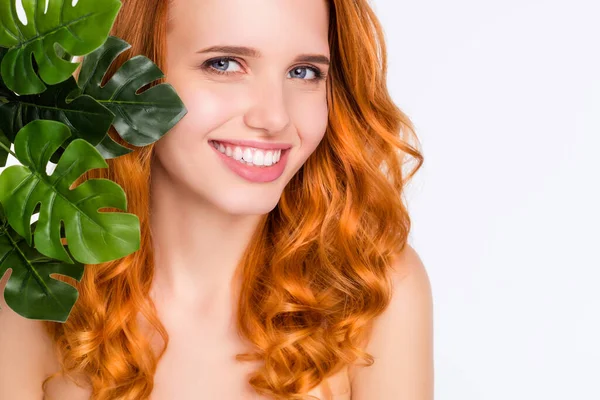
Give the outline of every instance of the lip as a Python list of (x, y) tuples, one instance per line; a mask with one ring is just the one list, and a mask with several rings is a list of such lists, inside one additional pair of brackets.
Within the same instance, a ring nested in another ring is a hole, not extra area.
[(282, 149), (280, 160), (276, 164), (266, 167), (264, 166), (260, 167), (252, 165), (243, 164), (221, 152), (217, 149), (209, 142), (206, 143), (214, 150), (225, 165), (233, 172), (247, 181), (258, 183), (264, 183), (274, 181), (280, 177), (285, 169), (290, 151), (289, 149)]
[(293, 146), (290, 144), (279, 142), (263, 142), (247, 140), (220, 139), (210, 139), (213, 141), (224, 143), (236, 146), (252, 147), (265, 150), (276, 150), (280, 149), (285, 150), (289, 149)]

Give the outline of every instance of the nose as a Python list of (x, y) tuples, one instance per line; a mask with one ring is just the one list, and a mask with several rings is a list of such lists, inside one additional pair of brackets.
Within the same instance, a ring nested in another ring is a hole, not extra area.
[(269, 134), (275, 134), (286, 129), (290, 122), (290, 118), (285, 101), (285, 95), (282, 80), (272, 79), (274, 80), (266, 82), (262, 81), (260, 82), (256, 81), (256, 85), (253, 89), (255, 96), (253, 96), (253, 103), (244, 116), (244, 120), (247, 126), (257, 129), (261, 129), (265, 131)]

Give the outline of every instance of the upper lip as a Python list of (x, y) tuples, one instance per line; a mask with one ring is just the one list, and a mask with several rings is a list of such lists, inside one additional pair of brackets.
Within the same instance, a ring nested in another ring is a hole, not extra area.
[(218, 142), (247, 147), (251, 147), (268, 150), (276, 150), (280, 149), (284, 150), (292, 147), (292, 145), (290, 144), (278, 142), (264, 142), (248, 140), (219, 139), (210, 139), (217, 142)]

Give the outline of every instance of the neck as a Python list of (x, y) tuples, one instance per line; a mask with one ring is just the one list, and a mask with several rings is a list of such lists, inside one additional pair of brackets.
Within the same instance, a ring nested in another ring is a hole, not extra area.
[(161, 166), (153, 164), (151, 175), (150, 221), (154, 254), (155, 273), (153, 283), (153, 292), (159, 303), (175, 304), (201, 309), (203, 313), (209, 314), (213, 313), (220, 314), (225, 306), (229, 310), (239, 285), (236, 279), (237, 267), (249, 242), (264, 215), (232, 215), (223, 212), (201, 198), (168, 174)]

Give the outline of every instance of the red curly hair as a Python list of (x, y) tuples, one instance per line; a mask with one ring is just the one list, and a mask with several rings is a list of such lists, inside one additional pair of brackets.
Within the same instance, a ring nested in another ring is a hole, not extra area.
[[(257, 392), (278, 399), (306, 399), (305, 393), (343, 366), (359, 359), (370, 365), (375, 361), (363, 348), (372, 321), (385, 310), (390, 301), (392, 261), (406, 246), (411, 222), (403, 200), (405, 186), (423, 163), (413, 125), (409, 119), (393, 102), (386, 88), (387, 62), (383, 30), (367, 0), (327, 0), (329, 5), (329, 42), (332, 61), (327, 88), (329, 122), (322, 142), (286, 187), (277, 206), (263, 218), (239, 264), (238, 273), (243, 274), (237, 320), (238, 332), (255, 345), (256, 351), (237, 355), (238, 360), (264, 360), (248, 381)], [(66, 323), (44, 322), (58, 352), (62, 371), (47, 377), (43, 385), (60, 373), (70, 376), (83, 374), (91, 381), (93, 400), (147, 400), (153, 389), (153, 379), (158, 363), (168, 344), (168, 334), (158, 317), (149, 293), (154, 273), (152, 241), (149, 224), (149, 187), (153, 144), (118, 158), (107, 160), (110, 168), (90, 170), (79, 178), (77, 184), (89, 178), (108, 178), (120, 184), (127, 194), (128, 211), (139, 216), (141, 227), (141, 249), (119, 260), (86, 267), (81, 282), (61, 278), (78, 288), (80, 295)], [(131, 49), (117, 57), (104, 81), (129, 58), (140, 53), (147, 56), (165, 72), (167, 17), (168, 0), (125, 0), (111, 32), (131, 44)], [(163, 339), (164, 346), (159, 354), (154, 353), (137, 317), (141, 313)], [(403, 169), (408, 155), (417, 165), (405, 176)], [(119, 143), (128, 146), (111, 127), (110, 136)]]

